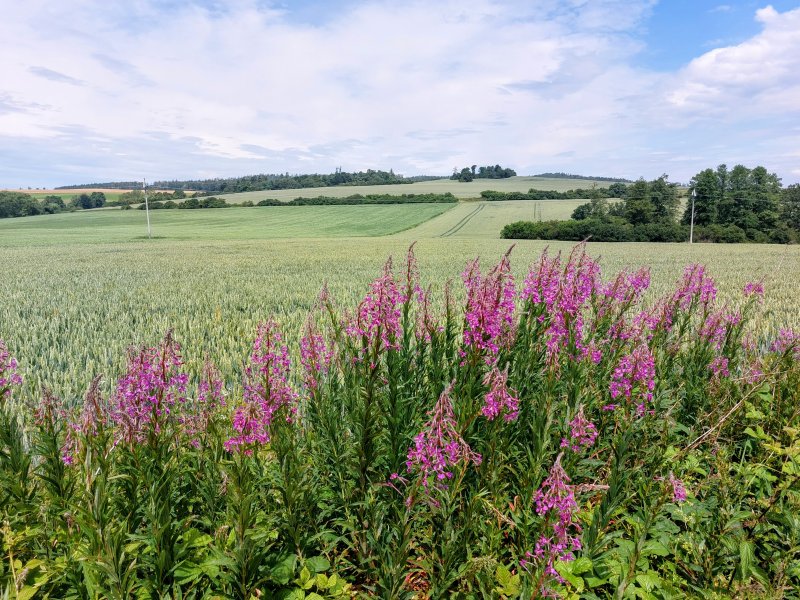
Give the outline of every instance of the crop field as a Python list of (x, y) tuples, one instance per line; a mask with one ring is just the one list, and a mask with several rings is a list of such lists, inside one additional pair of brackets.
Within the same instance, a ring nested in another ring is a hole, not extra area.
[(539, 201), (523, 200), (521, 201), (485, 201), (461, 202), (455, 208), (429, 220), (412, 229), (396, 234), (401, 237), (421, 238), (438, 237), (489, 238), (496, 239), (504, 225), (519, 220), (549, 220), (568, 219), (575, 208), (586, 202), (582, 200), (553, 200)]
[(287, 190), (270, 190), (216, 195), (231, 203), (239, 203), (249, 200), (255, 203), (266, 198), (289, 201), (297, 197), (314, 197), (318, 196), (343, 197), (355, 194), (424, 194), (428, 193), (441, 194), (448, 192), (459, 198), (466, 199), (480, 197), (480, 192), (485, 190), (526, 192), (530, 189), (565, 191), (570, 189), (591, 188), (594, 183), (599, 187), (607, 187), (610, 182), (574, 179), (545, 178), (522, 176), (503, 179), (476, 179), (471, 182), (461, 182), (448, 179), (433, 180), (406, 184), (366, 186), (342, 186), (307, 188)]
[[(498, 239), (502, 224), (523, 218), (565, 218), (580, 201), (472, 202), (454, 204), (278, 207), (151, 211), (154, 239), (146, 239), (144, 211), (100, 210), (0, 220), (0, 476), (3, 552), (0, 585), (8, 597), (165, 598), (422, 598), (642, 597), (780, 598), (800, 586), (799, 440), (800, 338), (782, 327), (800, 328), (800, 247), (775, 245), (593, 244), (549, 243)], [(451, 311), (445, 311), (446, 281), (452, 281)], [(480, 256), (480, 273), (464, 266)]]
[[(334, 299), (351, 306), (362, 295), (388, 255), (399, 257), (414, 240), (426, 282), (439, 292), (448, 278), (460, 292), (460, 275), (467, 261), (479, 255), (485, 262), (494, 261), (512, 245), (497, 234), (504, 223), (531, 215), (534, 203), (541, 206), (544, 218), (571, 212), (574, 201), (536, 203), (521, 201), (448, 205), (269, 207), (151, 212), (155, 240), (145, 240), (145, 216), (142, 211), (101, 210), (0, 221), (0, 261), (5, 265), (0, 290), (3, 309), (0, 333), (25, 363), (31, 392), (43, 383), (70, 397), (78, 397), (95, 373), (117, 374), (126, 345), (152, 341), (174, 326), (176, 337), (186, 344), (189, 365), (197, 370), (205, 352), (213, 352), (225, 374), (238, 373), (244, 358), (242, 341), (259, 321), (274, 315), (289, 331), (298, 331), (321, 286), (327, 281)], [(746, 282), (764, 277), (767, 291), (759, 321), (773, 331), (781, 324), (800, 326), (797, 299), (800, 292), (800, 248), (786, 246), (617, 244), (589, 244), (589, 251), (608, 269), (649, 265), (652, 270), (652, 299), (670, 288), (686, 264), (702, 261), (719, 281), (722, 299), (735, 298)], [(540, 242), (521, 242), (512, 251), (512, 267), (519, 277), (547, 244)], [(550, 249), (568, 251), (569, 243), (552, 243)]]
[[(411, 210), (404, 205), (379, 206), (355, 206), (263, 207), (198, 210), (157, 210), (150, 213), (153, 237), (177, 240), (257, 240), (302, 237), (306, 238), (380, 236), (405, 230), (452, 208), (453, 204), (425, 204), (416, 206)], [(102, 209), (36, 217), (19, 218), (0, 221), (0, 245), (33, 245), (81, 242), (128, 242), (146, 236), (146, 213), (141, 210)]]

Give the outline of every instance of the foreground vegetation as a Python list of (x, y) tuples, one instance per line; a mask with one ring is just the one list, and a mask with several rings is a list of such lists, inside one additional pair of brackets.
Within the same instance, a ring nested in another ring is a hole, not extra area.
[(489, 270), (471, 261), (462, 274), (462, 301), (446, 290), (436, 310), (430, 291), (422, 286), (413, 250), (395, 270), (389, 261), (356, 306), (340, 306), (325, 288), (310, 308), (292, 359), (287, 331), (268, 316), (247, 335), (253, 342), (237, 379), (222, 376), (210, 351), (196, 376), (191, 374), (175, 334), (130, 349), (119, 376), (106, 394), (96, 378), (78, 406), (63, 403), (45, 388), (25, 402), (18, 361), (0, 344), (0, 462), (3, 565), (0, 579), (8, 597), (111, 598), (146, 597), (434, 597), (687, 597), (795, 597), (800, 581), (799, 440), (800, 338), (789, 329), (768, 337), (750, 326), (765, 293), (762, 282), (749, 282), (731, 303), (719, 303), (715, 282), (701, 265), (691, 265), (658, 301), (642, 304), (651, 276), (646, 268), (602, 277), (599, 264), (578, 247), (567, 256), (543, 255), (516, 281), (507, 255)]

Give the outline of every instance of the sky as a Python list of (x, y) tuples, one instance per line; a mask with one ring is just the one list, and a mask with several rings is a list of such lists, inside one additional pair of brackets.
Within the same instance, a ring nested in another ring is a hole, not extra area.
[(722, 164), (763, 165), (789, 183), (800, 182), (800, 1), (619, 0), (219, 0), (68, 0), (0, 0), (0, 188), (38, 187), (126, 180), (194, 179), (264, 173), (299, 173), (391, 169), (403, 175), (449, 175), (455, 167), (500, 163), (524, 175), (550, 171), (649, 179), (668, 173), (671, 181), (685, 182), (702, 169)]

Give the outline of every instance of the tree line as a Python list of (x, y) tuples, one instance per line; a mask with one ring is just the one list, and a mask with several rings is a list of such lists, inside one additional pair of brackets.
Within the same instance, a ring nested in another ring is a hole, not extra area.
[(596, 198), (574, 209), (571, 220), (542, 222), (518, 222), (507, 225), (502, 232), (504, 238), (562, 240), (579, 240), (589, 238), (596, 241), (688, 241), (694, 219), (693, 237), (695, 241), (721, 242), (790, 243), (800, 241), (800, 187), (796, 184), (783, 188), (779, 177), (761, 166), (753, 168), (737, 165), (731, 171), (723, 164), (714, 169), (705, 169), (692, 178), (689, 188), (689, 198), (694, 192), (694, 210), (690, 199), (682, 212), (677, 184), (669, 183), (666, 175), (651, 181), (639, 180), (626, 187), (618, 202), (610, 202), (605, 198)]
[(624, 183), (616, 182), (607, 187), (578, 188), (565, 191), (529, 189), (527, 193), (518, 191), (506, 192), (487, 190), (480, 192), (481, 198), (488, 201), (538, 200), (581, 199), (621, 198), (625, 195), (627, 187)]
[(464, 182), (470, 182), (476, 179), (501, 179), (508, 178), (518, 175), (513, 169), (501, 167), (500, 164), (492, 166), (481, 166), (473, 165), (470, 167), (465, 167), (458, 171), (457, 166), (449, 179)]
[(556, 179), (575, 179), (588, 180), (601, 181), (614, 182), (633, 183), (633, 181), (628, 179), (620, 178), (596, 176), (588, 176), (565, 173), (566, 172), (547, 172), (533, 175), (533, 177)]
[[(158, 190), (171, 190), (194, 191), (209, 193), (232, 193), (254, 191), (292, 189), (346, 185), (380, 185), (412, 183), (415, 179), (408, 179), (396, 174), (392, 170), (386, 171), (369, 169), (365, 171), (348, 172), (337, 169), (334, 173), (326, 174), (259, 174), (239, 177), (190, 180), (173, 180), (157, 181), (147, 187)], [(57, 189), (103, 188), (112, 189), (129, 189), (141, 186), (141, 182), (108, 182), (100, 184), (84, 184), (73, 186), (63, 186)]]
[(81, 209), (99, 208), (107, 205), (106, 196), (101, 192), (85, 193), (73, 196), (65, 202), (61, 196), (55, 195), (49, 195), (41, 199), (27, 193), (8, 191), (4, 192), (0, 191), (0, 218), (6, 218), (53, 214)]

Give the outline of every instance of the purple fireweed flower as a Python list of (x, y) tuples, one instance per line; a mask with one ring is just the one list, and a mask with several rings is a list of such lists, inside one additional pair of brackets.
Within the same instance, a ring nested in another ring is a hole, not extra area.
[(790, 329), (780, 329), (777, 337), (770, 346), (770, 350), (779, 354), (792, 353), (795, 359), (800, 360), (800, 333), (794, 331)]
[(431, 302), (431, 289), (429, 288), (422, 292), (419, 298), (419, 308), (416, 319), (415, 328), (415, 336), (417, 340), (429, 342), (435, 333), (444, 331), (444, 327), (439, 323), (433, 313)]
[(67, 417), (66, 437), (61, 450), (61, 458), (66, 465), (71, 466), (84, 453), (86, 440), (97, 435), (101, 427), (107, 423), (108, 419), (109, 408), (103, 401), (100, 389), (101, 375), (97, 375), (92, 381), (85, 395), (84, 400), (80, 413), (76, 416), (74, 412)]
[(513, 316), (515, 308), (515, 286), (510, 267), (508, 252), (501, 260), (485, 277), (481, 275), (478, 258), (469, 264), (462, 275), (467, 294), (463, 340), (465, 346), (479, 352), (486, 352), (491, 355), (496, 355), (500, 347), (509, 344), (513, 337)]
[(328, 373), (333, 355), (333, 348), (326, 343), (325, 338), (318, 329), (311, 315), (309, 315), (304, 326), (303, 335), (300, 341), (300, 361), (303, 368), (305, 386), (311, 392), (318, 388), (320, 377)]
[(721, 348), (731, 328), (735, 326), (741, 322), (741, 313), (732, 312), (727, 312), (725, 309), (709, 313), (704, 320), (700, 328), (700, 337), (710, 343), (717, 349)]
[(672, 304), (677, 307), (685, 311), (696, 301), (706, 309), (716, 300), (717, 290), (714, 279), (706, 275), (705, 268), (702, 264), (692, 264), (687, 266), (684, 270), (683, 276), (679, 286), (672, 296)]
[(613, 372), (609, 388), (612, 399), (624, 399), (629, 402), (636, 402), (639, 414), (644, 414), (646, 403), (652, 401), (655, 384), (655, 367), (654, 358), (650, 350), (646, 345), (640, 344), (629, 354), (623, 355)]
[(207, 356), (202, 370), (198, 387), (198, 394), (195, 402), (186, 402), (182, 408), (181, 420), (185, 435), (189, 438), (189, 443), (195, 447), (200, 447), (200, 436), (205, 433), (218, 409), (225, 406), (225, 401), (223, 389), (224, 383), (218, 369)]
[(745, 285), (743, 289), (743, 293), (745, 297), (756, 296), (760, 302), (763, 302), (764, 292), (764, 288), (763, 281), (756, 282), (749, 282)]
[(570, 434), (569, 439), (563, 437), (561, 444), (561, 448), (568, 448), (576, 453), (593, 445), (598, 436), (597, 430), (594, 424), (585, 417), (582, 405), (573, 419), (569, 422)]
[(712, 373), (712, 377), (717, 378), (721, 378), (730, 376), (729, 367), (729, 362), (726, 357), (718, 356), (713, 359), (709, 365), (709, 369)]
[(670, 473), (669, 478), (669, 482), (672, 488), (673, 502), (677, 503), (681, 503), (686, 501), (687, 497), (687, 493), (683, 483), (680, 479), (674, 477), (673, 473)]
[(501, 372), (496, 365), (485, 375), (483, 383), (490, 388), (485, 397), (485, 401), (482, 410), (483, 415), (489, 420), (493, 420), (502, 413), (505, 421), (509, 422), (517, 419), (519, 412), (519, 403), (518, 398), (512, 395), (507, 386), (508, 371), (507, 370)]
[(550, 258), (546, 248), (540, 256), (538, 265), (530, 270), (524, 281), (524, 285), (522, 293), (522, 300), (528, 300), (534, 304), (543, 304), (549, 309), (555, 305), (558, 296), (561, 283), (561, 266), (560, 253), (554, 257)]
[(546, 349), (546, 357), (548, 364), (555, 364), (562, 351), (567, 349), (572, 343), (581, 355), (585, 355), (583, 343), (584, 311), (600, 284), (600, 264), (585, 253), (585, 244), (580, 244), (573, 249), (567, 262), (562, 267), (560, 255), (549, 259), (546, 251), (542, 253), (538, 265), (528, 273), (521, 296), (524, 303), (529, 304), (533, 314), (539, 314), (538, 320), (546, 325), (545, 339)]
[(243, 403), (235, 409), (232, 419), (232, 427), (235, 434), (223, 444), (229, 452), (241, 451), (248, 455), (252, 454), (253, 446), (266, 444), (270, 441), (271, 427), (276, 417), (281, 413), (285, 412), (284, 418), (291, 423), (297, 410), (296, 405), (297, 395), (289, 385), (290, 363), (287, 346), (283, 344), (282, 337), (275, 322), (271, 321), (259, 324), (248, 364), (245, 370)]
[(402, 337), (401, 308), (405, 301), (405, 297), (398, 287), (392, 273), (392, 263), (391, 258), (384, 264), (383, 275), (375, 280), (370, 285), (370, 290), (359, 305), (356, 317), (350, 323), (346, 328), (347, 333), (352, 336), (363, 337), (366, 347), (372, 347), (379, 342), (382, 350), (399, 349), (399, 341)]
[(560, 582), (564, 582), (554, 567), (556, 561), (569, 561), (574, 560), (573, 552), (582, 548), (578, 535), (582, 528), (575, 518), (578, 506), (575, 499), (574, 486), (569, 484), (570, 480), (560, 463), (563, 455), (559, 454), (548, 476), (534, 495), (535, 511), (540, 516), (545, 517), (549, 535), (543, 534), (537, 542), (532, 557), (544, 566), (544, 573)]
[(452, 385), (443, 391), (433, 410), (429, 412), (430, 418), (418, 435), (414, 439), (414, 445), (408, 450), (406, 466), (408, 472), (417, 474), (425, 491), (430, 492), (432, 488), (441, 489), (445, 486), (444, 482), (454, 477), (453, 471), (457, 466), (472, 463), (479, 466), (483, 458), (471, 449), (458, 431), (450, 397)]
[(152, 348), (133, 348), (129, 350), (126, 374), (118, 380), (117, 387), (112, 403), (111, 419), (117, 424), (119, 439), (129, 444), (144, 441), (149, 433), (159, 434), (165, 421), (169, 419), (175, 402), (185, 403), (188, 375), (181, 370), (183, 363), (180, 353), (180, 347), (169, 330), (159, 347)]
[(12, 387), (21, 386), (23, 381), (17, 370), (18, 368), (18, 363), (16, 359), (10, 355), (4, 340), (0, 339), (0, 401), (4, 400), (6, 397), (10, 396)]
[(614, 280), (604, 285), (601, 284), (597, 286), (597, 294), (600, 300), (598, 314), (603, 315), (614, 302), (624, 305), (632, 303), (639, 299), (642, 295), (650, 286), (650, 272), (649, 268), (644, 267), (632, 273), (624, 270), (618, 273)]

